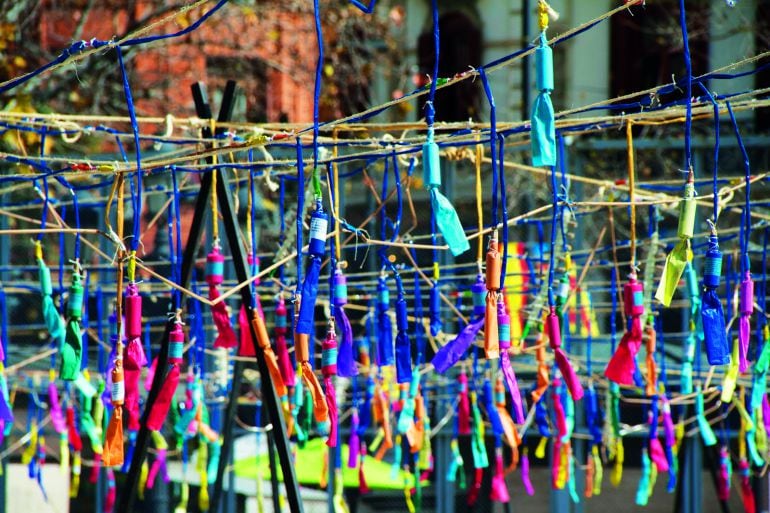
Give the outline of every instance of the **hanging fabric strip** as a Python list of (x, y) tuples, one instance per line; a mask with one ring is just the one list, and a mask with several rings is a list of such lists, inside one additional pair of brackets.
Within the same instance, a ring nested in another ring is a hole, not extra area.
[(524, 488), (527, 495), (532, 496), (534, 495), (534, 488), (531, 482), (530, 475), (530, 464), (528, 456), (528, 450), (529, 449), (525, 448), (522, 455), (521, 460), (521, 477)]
[(533, 104), (531, 116), (531, 139), (532, 161), (533, 166), (556, 166), (556, 143), (554, 111), (550, 96), (554, 88), (553, 55), (552, 49), (548, 46), (545, 32), (548, 25), (548, 9), (546, 3), (541, 0), (538, 5), (538, 16), (540, 29), (539, 44), (535, 51), (536, 83), (538, 94)]
[(388, 311), (390, 307), (390, 294), (384, 273), (381, 274), (378, 280), (377, 295), (377, 319), (378, 335), (377, 344), (378, 366), (389, 366), (395, 364), (393, 333), (392, 322)]
[(715, 229), (712, 225), (712, 231), (709, 238), (708, 249), (705, 256), (705, 264), (703, 278), (704, 291), (702, 295), (702, 304), (701, 315), (706, 353), (710, 365), (724, 365), (730, 362), (730, 352), (726, 332), (724, 314), (722, 304), (717, 292), (721, 280), (722, 254), (719, 248), (718, 237)]
[(667, 486), (667, 491), (671, 493), (676, 490), (677, 470), (677, 461), (674, 453), (676, 446), (675, 429), (671, 413), (671, 407), (668, 398), (663, 394), (661, 398), (662, 404), (662, 411), (664, 431), (664, 441), (666, 457), (669, 468), (669, 476)]
[(717, 496), (720, 501), (729, 501), (732, 472), (732, 466), (728, 447), (724, 446), (720, 446), (719, 457), (719, 471), (717, 475)]
[(116, 356), (111, 375), (111, 399), (113, 410), (107, 430), (104, 442), (103, 463), (108, 467), (122, 465), (124, 461), (123, 440), (123, 425), (122, 412), (126, 394), (123, 370), (122, 345), (119, 341), (115, 351)]
[(716, 445), (717, 441), (716, 437), (709, 423), (704, 414), (704, 401), (702, 389), (699, 385), (696, 389), (696, 418), (701, 436), (703, 440), (704, 445), (708, 447)]
[(517, 423), (522, 424), (525, 422), (524, 409), (520, 391), (517, 379), (510, 361), (510, 357), (509, 350), (511, 346), (511, 321), (510, 317), (506, 311), (506, 306), (502, 296), (498, 301), (497, 309), (498, 319), (499, 345), (501, 353), (500, 365), (512, 400), (514, 418)]
[[(739, 323), (739, 369), (742, 374), (748, 370), (748, 353), (750, 338), (750, 319), (753, 312), (754, 304), (754, 283), (752, 279), (750, 271), (746, 270), (744, 273), (743, 278), (740, 284), (740, 291), (739, 310), (740, 314)], [(749, 265), (744, 265), (747, 269)], [(743, 260), (748, 260), (747, 257)]]
[(484, 332), (484, 345), (485, 355), (487, 359), (495, 359), (499, 357), (499, 338), (497, 305), (500, 288), (500, 280), (502, 269), (502, 258), (498, 248), (498, 239), (497, 230), (493, 230), (486, 255), (486, 284), (487, 290), (485, 315)]
[(620, 343), (605, 369), (605, 376), (613, 382), (624, 385), (633, 385), (636, 368), (636, 356), (642, 344), (642, 332), (641, 317), (644, 313), (644, 301), (643, 284), (637, 281), (635, 271), (629, 278), (623, 289), (624, 309), (629, 322), (629, 329), (623, 336)]
[(323, 378), (330, 425), (329, 434), (326, 444), (330, 447), (337, 447), (338, 413), (336, 394), (333, 379), (337, 372), (337, 340), (333, 322), (330, 317), (328, 332), (325, 339), (322, 344), (322, 372)]
[(650, 316), (645, 327), (646, 341), (646, 364), (647, 372), (646, 393), (648, 396), (652, 396), (656, 395), (658, 388), (657, 380), (658, 372), (655, 358), (657, 335), (654, 325), (654, 317)]
[[(464, 230), (457, 213), (449, 200), (437, 190), (441, 185), (441, 175), (439, 149), (438, 145), (434, 142), (434, 130), (432, 124), (428, 128), (427, 139), (422, 149), (423, 159), (423, 177), (425, 185), (429, 192), (432, 207), (438, 228), (448, 246), (450, 251), (455, 257), (470, 249), (470, 245), (465, 235)], [(432, 103), (428, 108), (433, 109)]]
[(412, 381), (412, 369), (411, 346), (408, 334), (408, 324), (407, 307), (403, 289), (400, 278), (397, 274), (397, 282), (399, 285), (398, 298), (396, 302), (396, 319), (397, 333), (395, 342), (396, 370), (396, 378), (398, 383), (408, 383)]
[(515, 469), (518, 464), (519, 456), (518, 446), (522, 443), (513, 420), (510, 415), (506, 407), (505, 394), (505, 389), (502, 378), (499, 375), (495, 384), (495, 404), (498, 416), (502, 425), (503, 431), (505, 438), (512, 450), (512, 457), (511, 470)]
[(732, 358), (723, 378), (722, 389), (720, 400), (725, 404), (731, 403), (736, 386), (739, 373), (739, 351), (740, 351), (738, 338), (733, 343)]
[(578, 401), (583, 397), (584, 391), (579, 379), (575, 371), (569, 361), (561, 346), (561, 336), (559, 318), (555, 312), (555, 308), (551, 306), (550, 311), (547, 317), (546, 324), (550, 347), (554, 352), (555, 360), (573, 400)]
[(660, 282), (655, 296), (665, 307), (669, 306), (687, 264), (692, 261), (693, 256), (690, 247), (690, 241), (693, 237), (695, 220), (696, 208), (694, 174), (690, 168), (682, 199), (680, 201), (678, 233), (679, 241), (667, 256)]
[[(217, 334), (213, 347), (232, 348), (238, 346), (238, 340), (233, 329), (231, 324), (227, 305), (225, 301), (221, 301), (211, 306), (211, 315), (216, 328)], [(218, 286), (222, 284), (224, 280), (224, 257), (221, 253), (218, 241), (215, 240), (212, 249), (208, 254), (206, 258), (206, 274), (205, 279), (209, 287), (208, 296), (211, 301), (216, 301), (220, 296)], [(218, 223), (217, 218), (212, 221)]]
[(63, 381), (74, 381), (80, 373), (81, 367), (82, 339), (81, 326), (80, 322), (82, 318), (84, 295), (80, 265), (76, 260), (74, 265), (67, 307), (68, 319), (66, 327), (65, 343), (61, 347), (60, 351), (61, 359), (60, 376)]
[(490, 499), (492, 502), (507, 503), (510, 501), (510, 497), (505, 480), (504, 473), (503, 457), (502, 452), (502, 447), (497, 447), (495, 451), (495, 468), (491, 483)]
[(288, 315), (283, 294), (280, 293), (275, 310), (275, 352), (277, 357), (277, 361), (282, 381), (285, 386), (291, 386), (296, 380), (294, 367), (290, 357), (286, 337), (288, 330)]
[(657, 396), (653, 396), (649, 414), (649, 456), (655, 467), (658, 472), (668, 472), (669, 468), (669, 464), (664, 450), (658, 437), (659, 408)]
[(461, 372), (458, 376), (458, 395), (457, 418), (458, 434), (463, 435), (468, 435), (471, 433), (470, 414), (470, 406), (468, 390), (468, 379), (465, 372)]
[(54, 347), (58, 349), (63, 345), (66, 331), (65, 324), (55, 305), (52, 297), (53, 291), (50, 270), (43, 260), (42, 246), (40, 241), (35, 241), (35, 253), (38, 266), (39, 278), (42, 300), (42, 311), (44, 320), (49, 334), (53, 341)]
[(465, 355), (484, 325), (484, 317), (474, 322), (470, 323), (452, 340), (439, 349), (434, 356), (431, 362), (436, 371), (442, 374), (444, 373), (461, 359)]
[(251, 319), (252, 327), (257, 339), (257, 345), (261, 348), (270, 376), (272, 382), (279, 397), (287, 395), (288, 391), (280, 369), (278, 359), (270, 343), (269, 336), (263, 319), (255, 309), (251, 313)]
[[(123, 365), (125, 393), (125, 400), (124, 404), (128, 419), (128, 430), (137, 432), (139, 428), (139, 383), (142, 369), (147, 363), (141, 340), (142, 332), (142, 298), (139, 294), (134, 278), (135, 255), (132, 251), (129, 257), (128, 267), (129, 281), (124, 298), (125, 312), (125, 327), (127, 343), (123, 352)], [(116, 335), (115, 347), (124, 347)]]
[(352, 378), (358, 374), (358, 370), (355, 364), (355, 359), (353, 351), (353, 330), (349, 319), (345, 311), (344, 307), (348, 302), (348, 291), (346, 279), (339, 264), (335, 268), (333, 281), (334, 287), (334, 315), (337, 327), (339, 331), (338, 343), (337, 366), (337, 372), (340, 377)]
[(169, 346), (168, 361), (170, 365), (160, 390), (152, 407), (147, 418), (147, 427), (152, 431), (157, 431), (161, 430), (168, 414), (174, 396), (179, 382), (180, 372), (180, 367), (183, 361), (183, 349), (185, 337), (182, 327), (181, 321), (177, 318), (169, 334)]
[(637, 490), (635, 503), (639, 506), (644, 506), (648, 505), (651, 464), (647, 449), (642, 449), (642, 473)]

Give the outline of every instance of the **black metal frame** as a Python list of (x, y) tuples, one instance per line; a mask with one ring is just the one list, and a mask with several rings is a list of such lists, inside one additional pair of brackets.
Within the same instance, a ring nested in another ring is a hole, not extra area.
[[(229, 245), (238, 282), (245, 282), (248, 278), (248, 266), (242, 243), (227, 177), (218, 167), (202, 176), (187, 244), (184, 250), (180, 285), (186, 287), (190, 281), (206, 218), (211, 190), (213, 173), (216, 173), (216, 195)], [(250, 323), (251, 338), (257, 355), (255, 359), (262, 378), (262, 394), (272, 427), (269, 436), (275, 444), (282, 471), (289, 506), (292, 513), (303, 513), (303, 508), (292, 460), (285, 422), (282, 414), (279, 400), (269, 374), (262, 350), (256, 342), (256, 333)], [(173, 320), (169, 320), (162, 338), (155, 374), (142, 416), (131, 465), (116, 505), (116, 511), (122, 513), (132, 511), (141, 468), (146, 455), (149, 439), (149, 430), (146, 426), (147, 417), (158, 396), (168, 366), (169, 334), (173, 326)], [(210, 509), (216, 512), (221, 501), (224, 475), (232, 448), (232, 434), (242, 374), (246, 364), (240, 360), (235, 363), (230, 393), (226, 406), (222, 434), (222, 445), (216, 479), (211, 496)], [(192, 85), (192, 92), (198, 117), (202, 119), (212, 119), (212, 112), (203, 83), (199, 82)], [(218, 122), (228, 122), (231, 117), (235, 98), (236, 86), (234, 81), (228, 81), (217, 118)], [(274, 491), (273, 495), (274, 507), (278, 505), (277, 480), (274, 455), (270, 446), (270, 462)], [(242, 287), (241, 298), (251, 314), (252, 294), (250, 287)], [(183, 306), (172, 298), (171, 309), (175, 311)], [(203, 135), (208, 138), (212, 136), (210, 128), (204, 126)]]

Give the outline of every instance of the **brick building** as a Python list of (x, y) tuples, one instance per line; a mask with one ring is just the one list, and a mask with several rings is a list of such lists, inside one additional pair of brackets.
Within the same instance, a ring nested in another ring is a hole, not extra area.
[[(286, 8), (278, 3), (262, 2), (257, 8), (231, 4), (226, 5), (192, 33), (183, 37), (126, 51), (127, 65), (130, 69), (133, 90), (139, 115), (164, 115), (169, 112), (178, 116), (194, 114), (189, 85), (195, 81), (205, 81), (211, 90), (220, 89), (227, 79), (236, 79), (245, 93), (245, 102), (238, 117), (252, 121), (280, 121), (303, 122), (312, 120), (312, 101), (314, 72), (317, 55), (313, 17), (306, 12)], [(95, 38), (107, 40), (161, 19), (175, 9), (165, 6), (170, 2), (138, 1), (130, 12), (125, 6), (127, 2), (101, 1), (87, 9), (85, 0), (47, 0), (41, 9), (38, 35), (41, 49), (55, 54), (74, 40)], [(175, 18), (174, 22), (154, 27), (152, 34), (171, 33), (188, 26), (214, 5), (207, 4)], [(80, 83), (86, 87), (104, 87), (103, 83)], [(91, 78), (84, 74), (83, 81)]]

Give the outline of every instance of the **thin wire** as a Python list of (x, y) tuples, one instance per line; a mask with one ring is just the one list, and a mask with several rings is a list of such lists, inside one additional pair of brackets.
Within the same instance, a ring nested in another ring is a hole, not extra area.
[(133, 223), (133, 236), (131, 240), (131, 248), (134, 252), (137, 250), (140, 240), (142, 204), (142, 187), (143, 173), (141, 163), (141, 149), (139, 137), (139, 130), (127, 72), (124, 62), (122, 50), (119, 45), (116, 49), (121, 72), (124, 93), (134, 138), (136, 165), (136, 182)]
[(687, 26), (686, 21), (685, 0), (679, 0), (679, 18), (683, 42), (683, 55), (686, 73), (685, 80), (685, 95), (686, 117), (684, 139), (685, 137), (685, 173), (692, 168), (691, 155), (691, 136), (692, 114), (692, 67)]
[(741, 268), (742, 273), (750, 272), (750, 263), (748, 253), (748, 249), (751, 232), (751, 224), (750, 220), (751, 214), (750, 193), (751, 177), (750, 162), (748, 154), (739, 130), (737, 122), (733, 111), (729, 100), (726, 104), (733, 127), (737, 142), (742, 154), (745, 173), (745, 200), (744, 213), (742, 217), (743, 227), (741, 253), (742, 251)]
[(636, 268), (636, 214), (635, 191), (635, 170), (634, 155), (632, 122), (630, 119), (626, 124), (627, 159), (628, 165), (629, 194), (630, 214), (630, 222), (629, 220), (630, 229), (631, 255), (632, 269)]

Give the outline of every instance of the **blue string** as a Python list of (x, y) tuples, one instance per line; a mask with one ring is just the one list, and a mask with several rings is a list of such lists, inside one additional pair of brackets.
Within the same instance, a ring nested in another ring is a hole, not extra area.
[[(168, 216), (167, 227), (168, 227), (167, 236), (169, 247), (169, 256), (171, 275), (171, 280), (175, 283), (179, 283), (179, 277), (177, 274), (177, 267), (176, 246), (174, 240), (174, 209), (175, 207), (173, 199), (169, 204), (167, 218)], [(180, 305), (180, 297), (179, 292), (176, 288), (172, 288), (172, 296), (174, 304)], [(172, 174), (172, 182), (176, 186), (174, 174)]]
[(553, 288), (555, 257), (555, 252), (557, 225), (558, 203), (558, 198), (555, 166), (551, 166), (551, 176), (552, 196), (553, 200), (552, 209), (550, 249), (548, 276), (548, 303), (550, 307), (555, 307), (555, 302)]
[(7, 364), (8, 354), (8, 324), (9, 326), (7, 308), (6, 295), (1, 283), (0, 284), (0, 321), (2, 321), (2, 325), (0, 325), (0, 335), (2, 340), (3, 356), (3, 364)]
[(322, 75), (321, 75), (324, 59), (324, 46), (323, 41), (322, 26), (320, 18), (319, 0), (314, 0), (314, 11), (315, 27), (318, 50), (318, 59), (316, 65), (315, 75), (313, 113), (313, 161), (314, 169), (318, 164), (318, 146), (319, 124), (319, 105), (321, 89)]
[(504, 168), (505, 136), (499, 133), (498, 160), (499, 187), (500, 189), (500, 203), (502, 210), (502, 236), (501, 238), (503, 247), (502, 250), (502, 261), (500, 283), (499, 287), (502, 290), (505, 284), (508, 256), (508, 248), (509, 234), (508, 219), (507, 200)]
[(567, 185), (566, 172), (565, 144), (563, 135), (559, 132), (558, 139), (558, 156), (559, 168), (561, 175), (561, 186), (564, 192), (564, 204), (559, 207), (560, 229), (562, 240), (562, 246), (565, 252), (568, 250), (568, 242), (565, 223), (564, 211), (568, 208), (567, 204), (569, 200), (569, 194)]
[(377, 0), (372, 0), (368, 6), (364, 4), (358, 0), (350, 0), (351, 5), (352, 4), (363, 12), (367, 14), (372, 14), (375, 8)]
[[(386, 208), (386, 200), (388, 192), (389, 182), (389, 159), (385, 158), (384, 161), (384, 169), (383, 176), (380, 199), (382, 204), (382, 207), (380, 213), (380, 236), (381, 240), (388, 240), (386, 228), (388, 220)], [(387, 255), (385, 247), (382, 247), (378, 253), (383, 261), (383, 265), (385, 265), (384, 261), (387, 260)]]
[[(733, 290), (732, 285), (733, 261), (733, 257), (732, 253), (726, 253), (725, 256), (726, 262), (725, 271), (725, 290), (727, 291), (726, 296), (726, 311), (732, 313), (733, 309), (732, 303), (733, 294), (729, 292)], [(727, 335), (728, 340), (732, 340), (732, 322)], [(742, 231), (741, 236), (742, 238)]]
[(439, 45), (440, 41), (439, 32), (439, 19), (438, 4), (437, 0), (431, 0), (432, 10), (433, 33), (434, 51), (434, 63), (429, 92), (429, 98), (426, 105), (426, 119), (427, 125), (431, 128), (433, 127), (435, 116), (434, 102), (438, 78), (439, 60)]
[[(58, 283), (60, 292), (64, 290), (63, 280), (64, 276), (64, 267), (66, 248), (64, 232), (59, 234), (59, 247), (61, 255), (59, 259), (59, 266)], [(60, 294), (60, 310), (65, 312), (65, 307), (64, 294)], [(66, 220), (66, 205), (61, 205), (61, 218)]]
[[(246, 214), (252, 218), (251, 227), (251, 244), (253, 253), (252, 274), (256, 275), (258, 271), (256, 254), (258, 245), (256, 231), (256, 188), (254, 172), (252, 169), (250, 172), (251, 181), (250, 192), (252, 199), (251, 211)], [(256, 281), (251, 284), (252, 292), (251, 307), (256, 309), (257, 303)], [(249, 150), (249, 160), (251, 161), (253, 157), (252, 150)]]
[[(49, 201), (49, 195), (48, 178), (44, 177), (42, 180), (43, 184), (43, 189), (44, 197), (42, 210), (41, 217), (41, 230), (44, 230), (46, 227), (48, 211)], [(42, 241), (43, 237), (42, 231), (38, 234), (37, 239), (38, 241)]]
[(133, 236), (131, 240), (131, 250), (136, 251), (140, 240), (140, 235), (142, 204), (142, 182), (143, 174), (141, 164), (141, 150), (138, 125), (127, 72), (124, 63), (123, 55), (120, 45), (116, 48), (120, 66), (124, 92), (133, 133), (134, 139), (136, 162), (137, 169), (136, 174), (136, 193), (133, 208), (134, 212), (133, 227)]
[(719, 201), (718, 190), (718, 164), (720, 145), (720, 120), (719, 107), (711, 92), (701, 83), (698, 84), (708, 97), (713, 106), (714, 130), (715, 137), (713, 159), (712, 182), (713, 208), (713, 222), (716, 227), (718, 215), (718, 205)]
[(610, 280), (610, 294), (612, 301), (612, 310), (610, 318), (610, 331), (611, 353), (615, 352), (617, 340), (617, 312), (618, 308), (617, 293), (617, 278), (615, 272), (610, 272), (611, 279)]
[(81, 370), (85, 370), (88, 366), (88, 349), (89, 335), (88, 333), (90, 320), (89, 309), (89, 297), (91, 273), (87, 273), (84, 288), (84, 300), (82, 310), (81, 327), (82, 325), (83, 331), (81, 338)]
[(750, 265), (748, 253), (748, 248), (751, 231), (751, 213), (750, 194), (751, 174), (749, 157), (741, 136), (733, 110), (729, 101), (726, 104), (733, 127), (737, 142), (742, 154), (745, 173), (745, 206), (743, 216), (743, 230), (742, 235), (743, 244), (741, 248), (742, 253), (741, 266), (741, 272), (745, 273), (750, 271)]
[[(297, 163), (297, 177), (298, 183), (296, 224), (297, 230), (297, 253), (298, 263), (301, 259), (303, 244), (303, 226), (302, 222), (304, 214), (304, 190), (305, 186), (304, 165), (303, 150), (301, 140), (298, 136), (296, 141)], [(297, 291), (299, 291), (302, 285), (302, 266), (297, 264)]]
[[(401, 179), (400, 170), (398, 164), (398, 160), (394, 152), (392, 155), (393, 170), (397, 197), (397, 206), (396, 219), (392, 226), (392, 234), (390, 239), (393, 243), (398, 237), (402, 220), (403, 208), (403, 199)], [(409, 174), (410, 176), (415, 164), (415, 159), (411, 158), (409, 166)]]
[(479, 73), (490, 108), (490, 152), (492, 175), (493, 184), (492, 185), (492, 225), (494, 229), (498, 224), (498, 199), (497, 194), (498, 190), (497, 155), (496, 146), (497, 138), (496, 115), (496, 106), (493, 94), (485, 70), (482, 68)]
[(73, 207), (75, 219), (75, 226), (77, 231), (75, 235), (74, 252), (74, 259), (80, 261), (80, 249), (81, 235), (79, 231), (81, 227), (80, 218), (80, 209), (77, 197), (75, 191), (64, 177), (57, 176), (55, 178), (61, 185), (69, 190), (73, 199)]
[(685, 0), (679, 0), (680, 14), (679, 19), (683, 41), (683, 54), (686, 73), (685, 81), (686, 107), (685, 136), (685, 172), (691, 168), (691, 136), (692, 114), (692, 66), (689, 46), (688, 33), (686, 22)]
[[(97, 285), (95, 292), (97, 333), (100, 341), (109, 340), (109, 337), (105, 337), (104, 330), (104, 315), (103, 294), (101, 286)], [(104, 354), (104, 350), (101, 343), (97, 343), (97, 369), (100, 374), (104, 374), (105, 371), (103, 358)]]
[[(183, 250), (181, 236), (182, 227), (181, 222), (180, 199), (179, 189), (176, 168), (172, 166), (171, 173), (173, 192), (173, 210), (175, 226), (176, 244), (176, 253), (175, 257), (176, 263), (176, 268), (175, 275), (178, 281), (182, 279), (182, 273), (181, 264), (183, 259), (182, 254)], [(174, 288), (175, 300), (175, 304), (181, 304), (181, 293), (178, 289)]]
[[(283, 245), (286, 240), (285, 204), (285, 179), (281, 176), (279, 180), (279, 207), (280, 225), (279, 244)], [(279, 279), (281, 284), (285, 284), (285, 265), (281, 265), (279, 268)]]
[(121, 47), (138, 45), (183, 36), (192, 32), (202, 25), (205, 21), (225, 5), (228, 3), (228, 0), (220, 0), (215, 6), (201, 16), (200, 18), (190, 25), (179, 31), (170, 34), (158, 35), (144, 37), (131, 39), (121, 43)]

